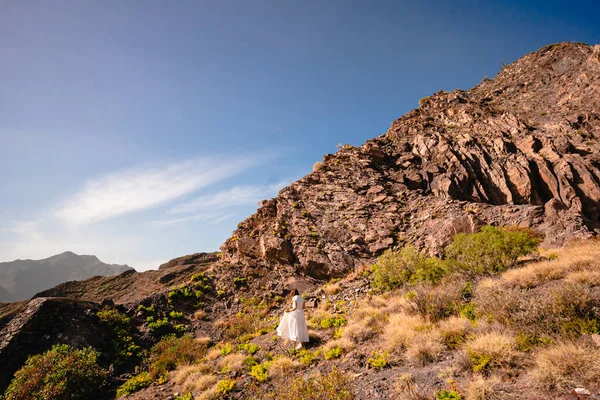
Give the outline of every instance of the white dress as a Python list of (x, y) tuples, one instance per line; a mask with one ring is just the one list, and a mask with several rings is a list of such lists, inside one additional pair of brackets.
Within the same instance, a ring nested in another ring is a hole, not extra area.
[(292, 308), (294, 300), (296, 303), (296, 310), (289, 312), (285, 312), (277, 329), (277, 335), (284, 338), (297, 342), (309, 342), (308, 330), (302, 306), (305, 300), (300, 296), (297, 295), (292, 298)]

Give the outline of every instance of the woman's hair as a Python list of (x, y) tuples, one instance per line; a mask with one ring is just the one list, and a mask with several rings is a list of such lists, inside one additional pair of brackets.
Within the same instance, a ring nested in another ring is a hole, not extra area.
[(296, 296), (300, 295), (299, 294), (299, 291), (296, 289), (292, 289), (291, 292), (291, 297)]

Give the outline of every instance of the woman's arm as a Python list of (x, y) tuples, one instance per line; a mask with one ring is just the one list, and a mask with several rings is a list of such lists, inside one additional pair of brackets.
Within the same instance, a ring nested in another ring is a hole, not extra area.
[(294, 299), (292, 303), (292, 308), (287, 311), (290, 312), (291, 312), (296, 310), (297, 308), (297, 303)]
[(306, 308), (306, 303), (304, 300), (302, 303), (302, 310), (305, 310)]

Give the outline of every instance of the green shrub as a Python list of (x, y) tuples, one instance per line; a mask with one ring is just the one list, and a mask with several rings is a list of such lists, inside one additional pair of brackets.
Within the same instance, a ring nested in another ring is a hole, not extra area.
[(148, 322), (148, 326), (153, 333), (161, 333), (166, 331), (169, 326), (169, 322), (167, 318), (162, 318), (149, 323)]
[(260, 346), (257, 345), (253, 343), (246, 343), (242, 344), (238, 344), (238, 350), (240, 350), (244, 351), (249, 355), (253, 355), (260, 350)]
[(150, 385), (153, 381), (148, 372), (142, 372), (134, 376), (121, 385), (117, 390), (117, 397), (125, 396), (136, 392)]
[(139, 355), (140, 347), (134, 341), (130, 332), (131, 330), (130, 318), (124, 314), (115, 309), (106, 308), (96, 313), (101, 323), (110, 327), (113, 332), (113, 336), (111, 339), (111, 344), (113, 355), (114, 363), (118, 365), (125, 363), (132, 357)]
[(193, 396), (191, 392), (186, 393), (188, 394), (184, 394), (177, 396), (176, 396), (174, 400), (193, 400)]
[(182, 319), (184, 316), (182, 312), (174, 311), (172, 311), (169, 313), (169, 317), (172, 319)]
[(380, 369), (385, 367), (388, 365), (389, 359), (389, 355), (387, 352), (381, 353), (374, 352), (372, 357), (367, 360), (367, 363), (371, 366), (376, 369)]
[[(207, 293), (212, 290), (212, 285), (209, 278), (203, 273), (200, 273), (193, 275), (192, 278), (193, 285), (197, 292), (201, 292), (202, 294)], [(199, 297), (198, 293), (196, 293), (196, 297)]]
[(542, 337), (532, 334), (528, 334), (521, 331), (516, 334), (516, 345), (518, 350), (525, 352), (531, 351), (535, 347), (539, 345), (549, 345), (553, 343), (551, 339), (547, 337)]
[(533, 232), (525, 229), (505, 228), (498, 228), (490, 226), (485, 226), (478, 233), (470, 234), (462, 233), (455, 236), (451, 245), (446, 248), (446, 257), (452, 269), (463, 272), (469, 275), (489, 275), (498, 273), (515, 266), (519, 257), (535, 253), (540, 242), (540, 238)]
[(258, 360), (255, 358), (251, 356), (249, 356), (244, 359), (244, 365), (249, 368), (250, 368), (253, 366), (258, 364)]
[(228, 355), (233, 352), (233, 347), (231, 343), (227, 343), (221, 347), (220, 350), (220, 354), (224, 356)]
[(291, 353), (292, 356), (299, 360), (303, 364), (307, 366), (311, 364), (316, 359), (316, 355), (309, 350), (304, 349), (298, 350), (294, 349)]
[(448, 383), (450, 388), (441, 390), (435, 393), (435, 400), (463, 400), (463, 397), (457, 389), (455, 381), (449, 379)]
[(143, 314), (152, 315), (155, 313), (155, 309), (154, 304), (153, 304), (149, 306), (145, 306), (142, 304), (141, 303), (138, 307), (138, 310), (142, 312)]
[(87, 399), (96, 394), (105, 381), (106, 373), (97, 363), (98, 353), (89, 347), (79, 350), (65, 344), (54, 346), (43, 354), (29, 357), (24, 366), (16, 372), (12, 381), (6, 391), (3, 400), (24, 400)]
[(443, 389), (440, 391), (435, 393), (435, 399), (438, 400), (462, 400), (463, 398), (461, 394), (455, 390), (451, 389), (452, 390)]
[(317, 318), (311, 318), (310, 322), (320, 329), (328, 329), (334, 327), (340, 327), (346, 325), (348, 321), (344, 317), (340, 316), (331, 315), (327, 316), (328, 315)]
[(342, 352), (342, 348), (338, 346), (336, 346), (325, 352), (325, 359), (328, 360), (338, 358), (341, 356)]
[(187, 285), (183, 284), (178, 287), (174, 288), (171, 289), (168, 294), (168, 298), (169, 302), (172, 302), (173, 300), (190, 298), (194, 297), (194, 292)]
[(267, 380), (268, 378), (268, 364), (266, 365), (262, 364), (258, 364), (251, 367), (250, 376), (251, 376), (259, 382), (263, 382)]
[(477, 317), (476, 316), (476, 309), (475, 304), (474, 304), (470, 302), (465, 304), (464, 304), (460, 307), (459, 314), (461, 316), (472, 321), (476, 321)]
[(223, 379), (217, 383), (217, 391), (222, 394), (227, 394), (234, 390), (235, 385), (235, 381), (231, 379)]
[(233, 282), (235, 286), (239, 288), (239, 287), (244, 285), (247, 283), (247, 279), (244, 277), (234, 277)]
[(446, 268), (443, 261), (435, 257), (428, 257), (422, 254), (414, 246), (405, 246), (398, 252), (386, 251), (383, 255), (378, 258), (378, 262), (372, 266), (373, 287), (383, 290), (391, 290), (400, 286), (406, 283), (427, 282), (438, 282), (446, 273)]
[(185, 335), (179, 338), (173, 335), (168, 335), (155, 345), (151, 349), (148, 360), (150, 376), (154, 378), (165, 376), (171, 370), (175, 369), (178, 365), (191, 364), (201, 359), (206, 353), (206, 345), (196, 340), (191, 335)]

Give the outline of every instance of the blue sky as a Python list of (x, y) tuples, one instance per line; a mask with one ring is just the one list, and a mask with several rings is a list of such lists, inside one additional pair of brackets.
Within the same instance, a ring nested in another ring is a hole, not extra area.
[(597, 1), (353, 1), (115, 1), (54, 1), (0, 0), (0, 261), (46, 257), (66, 250), (98, 256), (101, 260), (148, 269), (176, 256), (217, 249), (243, 219), (254, 212), (259, 199), (273, 197), (282, 186), (305, 175), (324, 154), (335, 152), (337, 143), (359, 144), (386, 131), (392, 121), (416, 106), (419, 99), (436, 91), (473, 87), (485, 76), (493, 77), (503, 64), (548, 44), (561, 41), (600, 43), (600, 5)]

